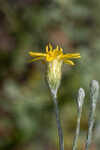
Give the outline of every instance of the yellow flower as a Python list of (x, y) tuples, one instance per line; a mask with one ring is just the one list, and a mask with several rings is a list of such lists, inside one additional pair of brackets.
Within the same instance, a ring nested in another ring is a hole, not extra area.
[(61, 69), (63, 62), (67, 64), (74, 65), (74, 62), (71, 60), (70, 59), (76, 58), (80, 58), (80, 53), (77, 53), (73, 54), (75, 53), (69, 54), (63, 54), (63, 52), (62, 48), (60, 48), (57, 46), (54, 50), (51, 44), (50, 44), (46, 46), (46, 53), (45, 53), (29, 52), (29, 55), (33, 57), (35, 57), (30, 61), (32, 62), (38, 60), (44, 60), (49, 63), (46, 64), (48, 65), (47, 70), (48, 68), (47, 73), (47, 80), (50, 88), (53, 94), (57, 93), (57, 91), (60, 85), (61, 77), (61, 73), (62, 75)]
[(62, 48), (57, 46), (54, 50), (52, 46), (49, 42), (49, 45), (46, 46), (46, 53), (39, 53), (30, 51), (29, 54), (30, 56), (34, 57), (32, 60), (32, 62), (38, 60), (45, 60), (46, 62), (50, 62), (54, 60), (56, 60), (60, 61), (60, 60), (67, 64), (74, 65), (74, 62), (71, 60), (69, 59), (75, 59), (80, 58), (80, 53), (76, 53), (68, 54), (70, 53), (66, 54), (63, 54), (63, 52)]

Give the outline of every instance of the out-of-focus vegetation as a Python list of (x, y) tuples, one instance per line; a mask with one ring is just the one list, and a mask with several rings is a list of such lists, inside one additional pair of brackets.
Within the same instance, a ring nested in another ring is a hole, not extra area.
[[(71, 150), (73, 138), (75, 133), (76, 121), (77, 114), (75, 98), (78, 88), (82, 87), (88, 92), (89, 84), (92, 79), (100, 80), (100, 19), (99, 15), (100, 9), (100, 0), (45, 0), (0, 0), (0, 150), (57, 150), (57, 133), (55, 117), (53, 109), (53, 105), (45, 79), (45, 68), (42, 62), (29, 63), (30, 58), (27, 53), (31, 50), (37, 52), (45, 52), (45, 45), (51, 42), (55, 45), (58, 44), (63, 48), (65, 53), (70, 52), (80, 52), (82, 57), (80, 60), (76, 61), (76, 66), (72, 67), (65, 65), (63, 67), (63, 72), (62, 83), (59, 92), (59, 106), (61, 114), (61, 120), (64, 134), (65, 144), (65, 150)], [(88, 94), (87, 94), (81, 122), (81, 130), (79, 146), (83, 148), (85, 143), (85, 137), (87, 130), (88, 106)], [(100, 137), (99, 133), (100, 127), (99, 109), (100, 105), (98, 105), (97, 116), (97, 121), (95, 125), (95, 135), (91, 150), (99, 150), (100, 142)]]

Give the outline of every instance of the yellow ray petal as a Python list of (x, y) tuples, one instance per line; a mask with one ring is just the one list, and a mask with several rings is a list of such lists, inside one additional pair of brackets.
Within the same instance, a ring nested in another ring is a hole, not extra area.
[(46, 53), (48, 53), (48, 44), (46, 47)]
[(29, 55), (33, 57), (40, 56), (45, 57), (47, 55), (45, 53), (41, 53), (33, 52), (29, 52)]
[(36, 60), (41, 60), (42, 59), (43, 60), (45, 58), (41, 57), (36, 57), (38, 58), (35, 58), (29, 61), (31, 62), (38, 61)]
[(64, 64), (65, 63), (72, 65), (76, 65), (75, 64), (73, 61), (69, 60), (64, 60)]
[(46, 61), (49, 62), (53, 60), (55, 58), (53, 57), (49, 57), (49, 55), (46, 56)]
[(51, 44), (50, 42), (49, 45), (50, 51), (54, 50), (53, 49), (52, 45)]
[(80, 53), (77, 53), (73, 54), (64, 54), (62, 57), (61, 55), (62, 60), (64, 58), (80, 58), (80, 56), (81, 58)]
[(56, 50), (59, 51), (59, 46), (57, 44)]
[(60, 48), (60, 51), (63, 52), (63, 50), (64, 49)]

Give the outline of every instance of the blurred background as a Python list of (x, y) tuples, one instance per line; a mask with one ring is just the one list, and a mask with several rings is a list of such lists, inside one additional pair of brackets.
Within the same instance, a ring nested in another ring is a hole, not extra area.
[[(0, 0), (0, 150), (57, 150), (58, 146), (57, 130), (54, 111), (53, 104), (45, 79), (45, 65), (40, 61), (32, 63), (29, 63), (30, 58), (27, 53), (31, 50), (35, 52), (45, 52), (45, 47), (50, 41), (54, 46), (58, 45), (62, 47), (65, 53), (74, 52), (80, 52), (82, 57), (81, 59), (75, 60), (76, 65), (74, 67), (67, 65), (63, 65), (63, 71), (62, 82), (58, 94), (60, 114), (62, 126), (64, 134), (65, 144), (65, 150), (72, 150), (72, 143), (75, 133), (77, 113), (76, 100), (77, 91), (82, 86), (86, 92), (85, 104), (84, 105), (81, 122), (81, 128), (80, 137), (78, 145), (80, 149), (84, 150), (88, 124), (87, 125), (89, 102), (89, 85), (92, 79), (100, 80), (100, 13), (100, 0)], [(100, 119), (99, 115), (100, 111), (100, 103), (98, 103), (96, 121), (94, 128), (93, 142), (92, 143), (91, 150), (100, 150)]]

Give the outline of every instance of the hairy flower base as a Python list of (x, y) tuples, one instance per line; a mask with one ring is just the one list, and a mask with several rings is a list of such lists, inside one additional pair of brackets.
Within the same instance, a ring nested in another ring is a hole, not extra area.
[(61, 77), (61, 73), (62, 61), (58, 61), (57, 59), (54, 60), (48, 63), (48, 65), (47, 78), (49, 85), (50, 89), (54, 90), (54, 91), (58, 89), (60, 85)]

